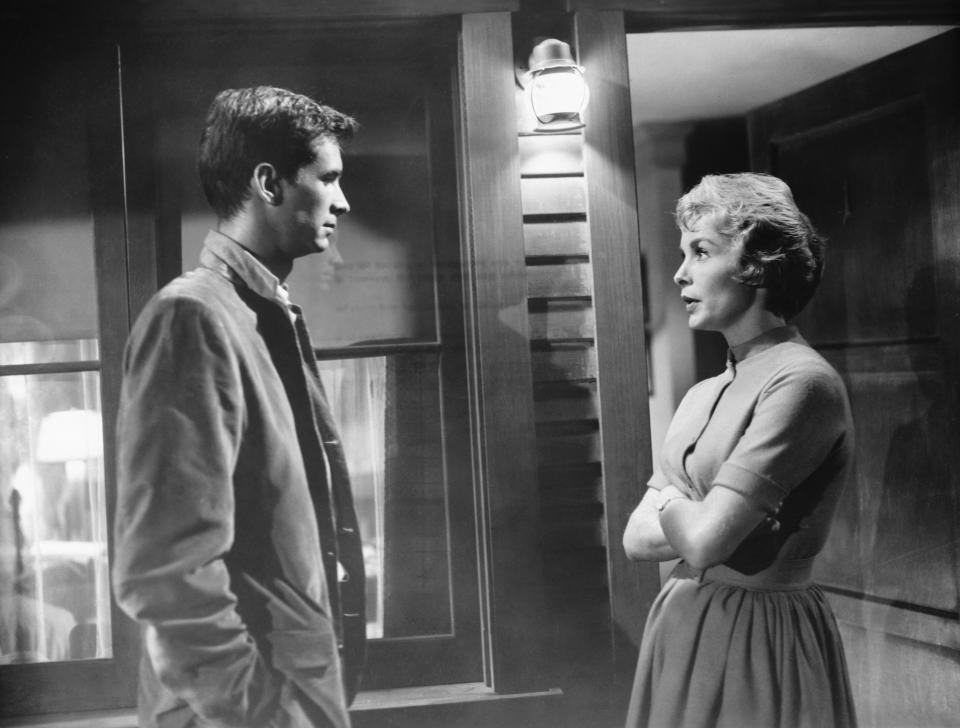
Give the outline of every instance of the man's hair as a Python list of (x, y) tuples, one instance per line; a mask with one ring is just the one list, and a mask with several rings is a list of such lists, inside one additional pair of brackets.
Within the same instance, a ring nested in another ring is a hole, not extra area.
[(717, 231), (741, 249), (740, 271), (733, 278), (746, 285), (768, 289), (767, 309), (790, 320), (806, 306), (820, 282), (824, 263), (825, 241), (815, 230), (808, 217), (798, 209), (789, 186), (778, 178), (770, 175), (754, 173), (720, 175), (707, 175), (693, 188), (679, 199), (676, 208), (676, 221), (681, 230), (689, 231), (704, 218), (710, 218)]
[(300, 94), (279, 88), (260, 86), (251, 88), (223, 90), (215, 97), (207, 113), (199, 148), (198, 169), (205, 196), (219, 219), (228, 220), (237, 214), (250, 195), (249, 185), (254, 168), (261, 163), (270, 163), (284, 180), (293, 180), (301, 167), (314, 161), (315, 153), (312, 147), (315, 140), (322, 139), (340, 144), (354, 135), (359, 125), (353, 118)]

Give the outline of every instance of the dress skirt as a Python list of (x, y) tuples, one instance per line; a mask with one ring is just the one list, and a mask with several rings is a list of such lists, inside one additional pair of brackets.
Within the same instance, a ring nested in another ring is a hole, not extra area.
[(675, 569), (651, 608), (644, 633), (626, 724), (628, 728), (855, 728), (856, 719), (844, 653), (835, 619), (822, 591), (807, 579), (799, 584), (765, 584), (763, 580), (737, 579), (734, 571), (718, 566), (702, 575), (681, 562)]

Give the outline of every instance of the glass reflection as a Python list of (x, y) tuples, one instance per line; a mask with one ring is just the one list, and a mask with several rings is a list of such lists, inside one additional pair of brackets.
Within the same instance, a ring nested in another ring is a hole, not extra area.
[(452, 631), (448, 507), (440, 406), (439, 354), (419, 353), (320, 362), (321, 375), (334, 418), (339, 423), (363, 539), (367, 585), (367, 633), (369, 638), (390, 638), (448, 634)]
[(0, 377), (0, 449), (0, 519), (0, 663), (56, 661), (107, 657), (111, 655), (106, 521), (99, 374), (95, 372), (12, 376)]

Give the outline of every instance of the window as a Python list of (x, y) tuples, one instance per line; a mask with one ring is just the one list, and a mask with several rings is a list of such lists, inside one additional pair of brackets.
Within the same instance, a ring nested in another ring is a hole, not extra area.
[[(336, 25), (316, 22), (232, 25), (222, 32), (163, 25), (123, 39), (122, 53), (83, 34), (26, 31), (0, 49), (18, 111), (1, 119), (0, 152), (22, 174), (6, 176), (0, 205), (0, 485), (4, 490), (1, 556), (10, 575), (4, 595), (26, 595), (45, 603), (67, 588), (78, 605), (63, 622), (67, 646), (52, 633), (25, 639), (0, 671), (0, 717), (132, 707), (135, 703), (139, 638), (137, 627), (117, 610), (105, 589), (110, 563), (109, 522), (114, 495), (114, 421), (119, 395), (121, 354), (131, 320), (159, 286), (196, 262), (196, 249), (211, 220), (193, 169), (202, 115), (215, 92), (229, 86), (269, 83), (303, 90), (360, 118), (362, 133), (347, 150), (345, 188), (354, 208), (341, 229), (340, 265), (324, 292), (316, 284), (331, 256), (302, 261), (291, 283), (295, 300), (306, 308), (322, 369), (346, 442), (365, 531), (370, 576), (369, 653), (364, 689), (484, 682), (510, 692), (530, 683), (502, 677), (536, 672), (526, 623), (510, 617), (535, 610), (527, 592), (538, 561), (536, 520), (527, 507), (532, 488), (532, 418), (527, 418), (528, 343), (512, 328), (523, 299), (515, 261), (501, 258), (500, 189), (494, 174), (461, 175), (457, 156), (509, 159), (511, 135), (461, 144), (456, 135), (458, 66), (482, 70), (490, 65), (456, 57), (461, 49), (491, 42), (484, 13), (465, 43), (459, 18)], [(485, 205), (467, 234), (459, 203), (480, 179)], [(495, 58), (508, 37), (509, 13), (496, 13)], [(483, 123), (511, 134), (499, 92), (500, 108)], [(41, 624), (58, 612), (45, 606), (30, 613)], [(485, 95), (487, 77), (478, 71), (472, 90)], [(66, 576), (47, 567), (54, 558), (67, 562)], [(8, 497), (17, 485), (17, 527)], [(483, 483), (496, 482), (497, 498), (490, 498)], [(489, 564), (502, 566), (493, 587)], [(28, 590), (27, 571), (41, 575)]]
[(165, 174), (160, 188), (168, 194), (158, 225), (160, 248), (176, 248), (166, 278), (196, 266), (203, 240), (216, 221), (204, 198), (195, 171), (196, 150), (206, 108), (220, 89), (266, 83), (309, 93), (358, 119), (362, 129), (345, 148), (343, 187), (352, 211), (340, 220), (337, 241), (330, 251), (298, 260), (288, 281), (292, 300), (302, 307), (320, 363), (321, 376), (344, 442), (363, 537), (367, 570), (369, 659), (362, 686), (369, 689), (484, 680), (466, 365), (460, 280), (458, 214), (452, 128), (454, 105), (448, 81), (439, 80), (422, 47), (411, 53), (403, 32), (363, 62), (340, 67), (334, 48), (312, 39), (302, 47), (290, 37), (261, 36), (257, 54), (235, 42), (192, 46), (187, 57), (177, 56), (154, 82), (160, 120), (152, 132)]
[[(126, 334), (125, 283), (122, 262), (123, 241), (108, 209), (110, 193), (122, 201), (119, 179), (110, 176), (119, 162), (119, 109), (115, 78), (116, 50), (104, 56), (97, 51), (81, 53), (58, 38), (24, 38), (5, 47), (4, 67), (20, 69), (4, 78), (17, 109), (0, 120), (0, 155), (13, 173), (4, 177), (0, 191), (0, 579), (0, 680), (5, 686), (0, 716), (32, 711), (109, 707), (130, 702), (132, 679), (122, 680), (116, 657), (128, 653), (131, 637), (118, 623), (110, 597), (108, 523), (112, 422), (104, 421), (118, 384), (105, 376), (118, 359), (117, 343)], [(14, 60), (28, 52), (32, 60), (27, 66)], [(104, 275), (119, 250), (113, 275)], [(56, 691), (43, 688), (51, 683), (64, 686)], [(90, 685), (105, 685), (91, 695)], [(104, 306), (119, 299), (120, 307)]]
[(2, 195), (4, 208), (0, 228), (0, 397), (2, 403), (0, 475), (3, 521), (0, 560), (0, 662), (5, 664), (57, 661), (109, 657), (112, 653), (107, 573), (107, 554), (97, 312), (93, 222), (90, 215), (89, 164), (81, 126), (75, 126), (69, 116), (56, 113), (58, 103), (82, 109), (78, 86), (71, 74), (49, 69), (26, 102), (28, 112), (37, 122), (4, 131), (4, 161), (25, 172), (26, 180), (7, 178)]

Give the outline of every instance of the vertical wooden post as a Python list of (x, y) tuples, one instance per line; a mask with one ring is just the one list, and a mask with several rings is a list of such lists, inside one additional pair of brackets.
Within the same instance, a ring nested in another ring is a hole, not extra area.
[(471, 359), (476, 458), (479, 473), (487, 587), (488, 639), (488, 680), (498, 692), (516, 692), (542, 688), (537, 672), (544, 645), (538, 627), (543, 608), (532, 376), (528, 329), (526, 276), (523, 240), (511, 22), (509, 12), (466, 14), (462, 20), (459, 61), (461, 110), (459, 126), (461, 193), (465, 255), (468, 337), (473, 348)]
[(604, 496), (613, 633), (613, 654), (618, 673), (629, 674), (642, 630), (644, 617), (660, 586), (656, 565), (637, 566), (626, 559), (621, 544), (624, 527), (643, 490), (643, 485), (652, 472), (640, 258), (634, 163), (634, 149), (623, 11), (579, 11), (574, 18), (579, 61), (584, 66), (591, 97), (585, 116), (584, 153), (594, 297)]

